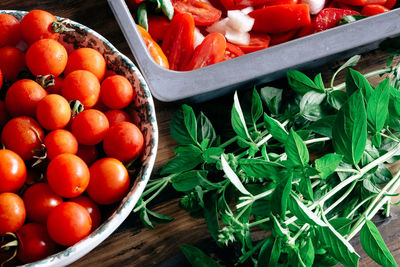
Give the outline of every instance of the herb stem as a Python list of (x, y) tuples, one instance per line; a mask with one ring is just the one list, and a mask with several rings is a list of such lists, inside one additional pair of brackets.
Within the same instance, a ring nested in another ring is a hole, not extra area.
[[(256, 146), (259, 147), (261, 146), (268, 141), (273, 137), (271, 134), (268, 134), (268, 135), (257, 143)], [(289, 122), (289, 120), (286, 120), (282, 123), (281, 123), (283, 127), (287, 125)]]
[(266, 217), (266, 218), (250, 223), (248, 225), (249, 229), (251, 227), (258, 226), (256, 225), (262, 224), (266, 222), (270, 221), (270, 217)]
[(328, 141), (331, 139), (328, 137), (323, 137), (321, 138), (317, 138), (305, 141), (304, 140), (304, 144), (308, 145), (311, 144), (321, 142)]
[(354, 181), (348, 190), (335, 202), (331, 205), (330, 206), (330, 207), (326, 209), (325, 214), (327, 214), (332, 210), (344, 200), (346, 199), (346, 198), (351, 192), (354, 188), (357, 183), (357, 179), (356, 181)]
[(166, 179), (161, 185), (159, 189), (150, 197), (139, 206), (134, 209), (133, 212), (136, 212), (140, 210), (141, 208), (145, 206), (155, 198), (169, 183), (169, 179)]
[(224, 148), (237, 141), (238, 137), (239, 136), (236, 136), (228, 140), (219, 146), (220, 148)]
[(338, 168), (334, 171), (337, 172), (344, 172), (355, 173), (359, 173), (359, 171), (354, 169), (348, 169)]
[(359, 203), (359, 204), (345, 217), (349, 219), (358, 209), (370, 200), (376, 196), (374, 195), (372, 195), (370, 196)]
[[(366, 79), (367, 78), (383, 74), (388, 73), (390, 73), (392, 71), (392, 67), (389, 67), (381, 69), (373, 71), (372, 71), (363, 75)], [(340, 84), (331, 88), (329, 88), (333, 91), (337, 90), (341, 90), (345, 88), (346, 86), (345, 82)]]

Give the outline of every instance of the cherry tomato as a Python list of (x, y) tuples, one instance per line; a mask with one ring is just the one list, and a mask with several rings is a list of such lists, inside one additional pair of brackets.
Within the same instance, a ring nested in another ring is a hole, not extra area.
[[(314, 24), (315, 24), (314, 21), (311, 25), (305, 26), (300, 29), (296, 36), (296, 37), (301, 38), (299, 37), (304, 37), (312, 34), (316, 32), (316, 30)], [(314, 19), (313, 17), (312, 22)]]
[(389, 11), (391, 10), (381, 5), (373, 4), (368, 4), (363, 7), (361, 11), (361, 15), (367, 16), (371, 16), (379, 14), (385, 12)]
[(54, 77), (54, 85), (46, 87), (45, 90), (50, 94), (56, 94), (61, 95), (62, 93), (62, 86), (64, 78), (60, 77), (56, 77), (55, 79)]
[(297, 29), (283, 33), (275, 34), (271, 34), (270, 39), (270, 44), (271, 46), (276, 45), (292, 40), (299, 30)]
[(103, 158), (93, 164), (90, 168), (90, 182), (87, 191), (91, 199), (100, 204), (111, 204), (121, 200), (126, 195), (129, 190), (130, 181), (128, 173), (125, 167), (119, 160), (112, 158)]
[(57, 156), (64, 153), (76, 154), (78, 151), (78, 142), (75, 136), (70, 132), (66, 130), (62, 129), (58, 129), (49, 133), (44, 140), (45, 147), (46, 145), (47, 156), (49, 159), (53, 159)]
[(36, 117), (38, 121), (45, 129), (50, 130), (54, 130), (63, 128), (69, 123), (71, 116), (71, 109), (69, 104), (67, 100), (63, 97), (55, 94), (45, 96), (37, 105), (36, 112)]
[(23, 199), (25, 204), (27, 217), (34, 222), (45, 223), (50, 212), (50, 211), (63, 202), (62, 198), (53, 191), (47, 183), (37, 183), (28, 188), (23, 195)]
[(0, 14), (0, 33), (1, 31), (0, 40), (0, 47), (2, 47), (6, 45), (15, 45), (19, 42), (21, 38), (21, 34), (20, 23), (16, 18), (11, 15), (7, 14)]
[(8, 111), (11, 116), (22, 116), (24, 115), (34, 117), (36, 114), (36, 108), (38, 104), (47, 94), (47, 93), (39, 84), (32, 80), (26, 79), (22, 79), (14, 83), (8, 90), (6, 94), (5, 100), (5, 104)]
[(96, 147), (94, 146), (87, 146), (79, 144), (78, 149), (77, 156), (78, 156), (89, 166), (97, 160), (98, 156), (98, 152)]
[(79, 196), (79, 197), (71, 199), (70, 200), (70, 201), (78, 204), (85, 208), (88, 212), (90, 216), (92, 221), (92, 225), (91, 232), (95, 230), (100, 224), (101, 220), (101, 213), (99, 208), (95, 202), (91, 199), (89, 197), (83, 196)]
[(355, 11), (346, 9), (330, 8), (325, 8), (316, 16), (315, 21), (315, 27), (317, 31), (322, 31), (331, 28), (335, 27), (339, 21), (343, 16), (352, 15), (359, 15), (359, 13)]
[(176, 14), (188, 13), (192, 15), (195, 23), (195, 25), (201, 26), (210, 25), (216, 22), (221, 18), (222, 12), (206, 2), (198, 0), (171, 0), (174, 7)]
[(170, 25), (167, 31), (166, 31), (162, 45), (162, 49), (167, 57), (169, 62), (170, 69), (175, 70), (181, 70), (187, 65), (191, 58), (194, 50), (194, 44), (193, 46), (195, 24), (192, 16), (186, 12), (182, 14), (176, 14), (171, 21)]
[(83, 193), (86, 189), (89, 183), (89, 170), (85, 162), (77, 156), (72, 154), (65, 153), (59, 155), (52, 159), (48, 166), (47, 171), (47, 179), (50, 186), (54, 192), (63, 197), (71, 198), (76, 197)]
[(3, 84), (3, 74), (1, 70), (0, 68), (0, 90)]
[(29, 160), (33, 158), (33, 156), (39, 153), (35, 152), (40, 150), (42, 145), (42, 141), (44, 137), (44, 133), (41, 127), (33, 118), (24, 116), (14, 118), (7, 122), (2, 131), (1, 138), (3, 144), (6, 148), (11, 150), (15, 152), (24, 160)]
[(143, 135), (140, 130), (137, 126), (131, 123), (127, 122), (119, 122), (109, 129), (106, 134), (103, 143), (103, 147), (105, 152), (107, 156), (115, 158), (123, 162), (128, 162), (138, 157), (142, 151), (144, 146), (144, 140)]
[(18, 78), (19, 71), (25, 67), (25, 56), (23, 52), (16, 48), (12, 46), (6, 46), (1, 48), (0, 49), (0, 68), (2, 71), (5, 80), (14, 81)]
[(24, 263), (29, 263), (43, 259), (51, 255), (56, 252), (56, 246), (55, 242), (51, 239), (48, 233), (45, 225), (37, 223), (29, 223), (24, 225), (18, 230), (17, 234), (19, 243), (18, 246), (18, 251), (17, 258)]
[(238, 46), (245, 54), (249, 53), (263, 49), (268, 48), (271, 40), (271, 37), (268, 35), (264, 33), (250, 33), (250, 41), (248, 45), (238, 45)]
[(7, 149), (1, 149), (0, 152), (0, 192), (15, 192), (19, 190), (23, 186), (26, 179), (27, 174), (27, 170), (24, 162), (19, 155), (12, 151)]
[(20, 229), (24, 222), (26, 217), (26, 213), (24, 203), (22, 199), (16, 194), (8, 192), (3, 192), (5, 193), (0, 193), (0, 235), (9, 232), (14, 233)]
[(88, 71), (84, 70), (77, 70), (68, 74), (65, 78), (63, 82), (62, 89), (62, 95), (69, 101), (75, 100), (79, 100), (83, 104), (86, 109), (94, 106), (97, 102), (99, 98), (100, 94), (100, 85), (99, 81), (95, 75)]
[(158, 42), (163, 40), (165, 33), (169, 26), (170, 22), (165, 16), (149, 16), (148, 19), (148, 32), (154, 41)]
[(143, 28), (139, 25), (137, 25), (137, 29), (138, 28), (140, 33), (151, 56), (153, 58), (156, 63), (165, 68), (169, 69), (169, 65), (168, 60), (162, 49), (160, 47), (152, 38), (148, 32)]
[(200, 45), (198, 45), (194, 51), (192, 59), (189, 63), (185, 68), (187, 70), (192, 70), (200, 68), (214, 64), (220, 62), (224, 59), (226, 47), (226, 42), (225, 38), (222, 34), (218, 33), (209, 33)]
[(5, 102), (1, 100), (0, 101), (0, 127), (4, 126), (8, 120), (9, 119), (9, 115), (6, 109)]
[(91, 218), (89, 214), (85, 208), (78, 204), (73, 202), (66, 202), (59, 205), (54, 209), (50, 213), (47, 220), (47, 230), (51, 238), (57, 243), (61, 245), (68, 246), (73, 245), (84, 238), (90, 233), (92, 225)]
[(66, 49), (58, 42), (52, 39), (41, 39), (32, 44), (27, 51), (25, 56), (26, 64), (28, 68), (35, 76), (42, 75), (42, 76), (51, 74), (56, 77), (60, 75), (64, 70), (67, 64), (68, 56)]
[(126, 78), (120, 75), (116, 75), (105, 78), (101, 85), (101, 98), (104, 104), (108, 107), (112, 109), (122, 109), (129, 105), (132, 101), (135, 95), (135, 93), (131, 84)]
[(131, 122), (131, 118), (130, 117), (125, 111), (119, 110), (108, 110), (105, 114), (108, 120), (109, 124), (110, 127), (114, 126), (116, 123), (125, 121), (126, 122)]
[(257, 9), (249, 13), (249, 16), (255, 19), (254, 24), (252, 30), (257, 31), (268, 33), (281, 33), (290, 31), (311, 24), (311, 19), (308, 5), (304, 4), (288, 4), (284, 5), (279, 5), (269, 6), (259, 9)]
[(41, 39), (50, 39), (57, 40), (59, 36), (59, 33), (55, 33), (52, 28), (52, 24), (58, 20), (51, 14), (45, 11), (41, 10), (33, 10), (26, 14), (21, 21), (21, 30), (23, 39), (26, 43), (31, 44)]
[(387, 0), (385, 4), (384, 5), (386, 8), (391, 9), (396, 5), (397, 0)]
[(244, 53), (238, 46), (228, 42), (226, 44), (226, 48), (224, 58), (224, 60), (228, 60), (234, 58), (244, 55)]
[(71, 53), (68, 58), (67, 65), (65, 69), (65, 75), (67, 75), (73, 71), (78, 70), (86, 70), (92, 73), (97, 77), (99, 81), (103, 80), (106, 70), (106, 63), (104, 58), (97, 50), (90, 48), (79, 48)]
[(103, 140), (106, 133), (109, 128), (109, 124), (106, 116), (100, 111), (93, 109), (88, 109), (78, 114), (72, 122), (72, 132), (76, 137), (79, 143), (85, 145), (94, 145), (99, 143)]

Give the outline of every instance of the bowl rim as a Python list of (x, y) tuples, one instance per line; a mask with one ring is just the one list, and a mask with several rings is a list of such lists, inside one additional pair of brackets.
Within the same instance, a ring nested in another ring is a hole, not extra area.
[[(24, 266), (65, 266), (79, 259), (88, 253), (96, 247), (116, 230), (122, 222), (126, 219), (133, 209), (145, 188), (151, 174), (156, 158), (158, 143), (158, 127), (156, 117), (154, 102), (147, 83), (136, 65), (126, 56), (120, 52), (105, 38), (97, 32), (86, 26), (72, 20), (66, 18), (66, 22), (81, 30), (89, 33), (101, 41), (115, 54), (119, 56), (122, 60), (137, 77), (144, 93), (147, 99), (147, 104), (149, 109), (152, 140), (148, 141), (151, 148), (148, 161), (144, 166), (141, 177), (137, 176), (132, 186), (130, 191), (136, 188), (129, 198), (125, 197), (119, 206), (113, 213), (113, 218), (109, 218), (102, 223), (99, 227), (88, 236), (77, 243), (59, 252), (41, 260), (23, 265)], [(21, 15), (23, 16), (28, 13), (27, 11), (13, 10), (0, 10), (0, 14)], [(61, 16), (56, 19), (64, 19)]]

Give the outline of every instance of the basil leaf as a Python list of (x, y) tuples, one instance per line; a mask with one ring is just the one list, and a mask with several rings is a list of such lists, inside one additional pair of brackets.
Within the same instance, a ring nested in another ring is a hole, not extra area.
[(353, 220), (343, 217), (337, 217), (339, 218), (331, 219), (329, 222), (336, 230), (339, 234), (343, 235), (343, 236), (348, 234), (350, 232)]
[(202, 178), (206, 179), (208, 172), (203, 170), (192, 170), (194, 171), (190, 171), (176, 175), (171, 178), (171, 182), (174, 189), (181, 192), (185, 192), (193, 190), (195, 187), (201, 184)]
[(378, 184), (383, 184), (387, 183), (393, 178), (392, 174), (389, 170), (385, 165), (386, 164), (380, 164), (376, 170), (376, 171), (370, 174), (367, 174), (367, 176), (371, 176), (371, 177), (377, 185)]
[(276, 236), (282, 238), (285, 240), (289, 239), (290, 235), (289, 236), (290, 232), (286, 225), (282, 226), (281, 224), (275, 216), (271, 214), (272, 219), (273, 223), (273, 228), (272, 228), (274, 236)]
[(368, 103), (369, 98), (373, 92), (373, 88), (372, 87), (366, 78), (360, 73), (351, 68), (349, 68), (347, 72), (345, 81), (346, 83), (346, 92), (348, 96), (352, 95), (355, 91), (356, 92), (359, 88)]
[(227, 177), (230, 181), (242, 194), (247, 195), (251, 195), (251, 193), (247, 191), (248, 190), (244, 187), (239, 178), (232, 169), (229, 165), (224, 156), (225, 155), (221, 155), (221, 164), (224, 172)]
[(391, 55), (400, 55), (400, 37), (395, 37), (393, 38), (389, 38), (383, 41), (379, 44), (379, 48), (384, 52)]
[(215, 163), (219, 161), (222, 153), (224, 153), (224, 149), (219, 147), (211, 147), (209, 148), (203, 152), (203, 159), (206, 163), (210, 164)]
[(205, 254), (199, 249), (193, 246), (187, 244), (183, 244), (179, 246), (181, 250), (187, 259), (193, 267), (206, 267), (204, 266), (211, 267), (222, 267), (221, 265)]
[(304, 166), (308, 163), (309, 159), (309, 155), (308, 150), (305, 144), (299, 135), (292, 129), (291, 128), (289, 135), (289, 136), (285, 144), (285, 151), (287, 155), (287, 159), (288, 163), (292, 166)]
[(279, 110), (282, 100), (282, 94), (283, 90), (273, 87), (266, 86), (268, 87), (262, 87), (260, 91), (261, 97), (266, 104), (269, 110), (272, 114), (278, 114)]
[(140, 210), (139, 215), (141, 221), (144, 225), (146, 227), (150, 229), (154, 229), (154, 227), (149, 217), (147, 211), (149, 211), (145, 208)]
[(331, 79), (331, 84), (330, 82), (332, 89), (334, 86), (334, 81), (338, 73), (345, 69), (346, 68), (353, 66), (355, 66), (357, 64), (361, 57), (360, 55), (355, 55), (349, 59), (340, 67), (339, 67), (333, 75)]
[(357, 21), (367, 17), (368, 16), (358, 15), (348, 15), (343, 17), (342, 17), (337, 24), (338, 25), (342, 25)]
[(313, 264), (315, 257), (315, 253), (314, 246), (312, 242), (311, 238), (309, 238), (305, 240), (299, 250), (300, 254), (300, 258), (301, 258), (303, 262), (306, 267), (310, 267), (314, 265)]
[(269, 261), (267, 266), (278, 266), (278, 262), (282, 251), (281, 248), (282, 241), (281, 238), (276, 238), (273, 245)]
[(313, 81), (304, 74), (302, 72), (295, 70), (290, 70), (286, 72), (287, 78), (287, 79), (290, 86), (293, 90), (302, 95), (310, 91), (324, 92), (324, 90), (323, 90), (316, 85)]
[(278, 214), (282, 217), (280, 218), (285, 218), (287, 209), (288, 201), (292, 187), (292, 178), (293, 174), (290, 172), (283, 172), (281, 175), (282, 178), (280, 180), (272, 194), (271, 199), (271, 203), (275, 203), (271, 206), (271, 210), (273, 214)]
[(376, 184), (371, 177), (368, 177), (363, 180), (363, 187), (367, 190), (372, 193), (377, 194), (381, 192), (381, 190)]
[(231, 121), (232, 127), (236, 134), (244, 139), (249, 140), (251, 140), (251, 138), (248, 132), (248, 131), (244, 117), (240, 104), (238, 97), (237, 92), (235, 92), (234, 97), (234, 104), (232, 108), (231, 115)]
[(327, 98), (327, 100), (328, 104), (337, 110), (339, 110), (346, 101), (347, 99), (347, 94), (343, 91), (339, 90), (335, 90), (335, 91), (330, 92)]
[(328, 115), (330, 116), (326, 116), (317, 121), (312, 123), (309, 127), (308, 129), (313, 131), (314, 132), (327, 137), (332, 138), (332, 129), (334, 125), (336, 118), (336, 116), (334, 115)]
[(203, 142), (203, 140), (209, 139), (209, 144), (208, 142), (207, 148), (213, 145), (216, 141), (216, 133), (213, 126), (209, 120), (203, 113), (204, 112), (200, 112), (199, 116), (197, 118), (197, 132), (198, 140), (199, 142)]
[(176, 112), (171, 120), (170, 127), (170, 132), (175, 141), (183, 145), (198, 144), (197, 139), (197, 125), (195, 116), (194, 112), (192, 108), (185, 104)]
[(385, 124), (388, 115), (388, 111), (390, 91), (390, 79), (385, 79), (376, 87), (368, 101), (367, 108), (367, 117), (372, 129), (376, 133), (380, 132), (383, 128)]
[(161, 175), (176, 173), (184, 172), (190, 170), (194, 168), (202, 162), (202, 154), (201, 150), (197, 147), (193, 145), (189, 145), (187, 146), (179, 146), (174, 150), (176, 157), (172, 159), (165, 164), (160, 172)]
[(360, 232), (360, 239), (362, 247), (369, 256), (376, 262), (381, 265), (385, 267), (390, 266), (398, 266), (395, 260), (391, 254), (374, 223), (367, 219), (366, 222), (362, 228)]
[(252, 120), (254, 124), (255, 124), (262, 115), (263, 113), (263, 109), (262, 102), (260, 96), (255, 88), (254, 87), (252, 97), (251, 114)]
[(319, 217), (300, 201), (295, 195), (291, 194), (290, 197), (289, 202), (288, 200), (289, 209), (298, 219), (304, 223), (309, 223), (307, 224), (313, 225), (326, 226), (326, 223), (322, 221)]
[(260, 249), (257, 262), (257, 267), (261, 267), (268, 266), (274, 242), (274, 240), (272, 236), (268, 236)]
[(265, 113), (264, 114), (264, 121), (266, 125), (266, 127), (269, 131), (272, 136), (277, 140), (282, 143), (285, 143), (288, 137), (288, 134), (286, 130), (282, 124), (278, 121), (270, 117)]
[(161, 223), (167, 223), (173, 221), (173, 218), (163, 215), (157, 213), (150, 210), (147, 210), (147, 213), (153, 217), (153, 222), (160, 224)]
[(326, 96), (326, 94), (313, 91), (310, 91), (305, 94), (302, 97), (299, 105), (300, 109), (300, 113), (304, 119), (311, 121), (316, 121), (322, 117), (322, 110), (320, 104), (322, 103)]
[(293, 245), (287, 245), (286, 247), (288, 251), (288, 266), (295, 266), (302, 267), (306, 267), (306, 266), (301, 257), (300, 254), (298, 247)]
[(343, 157), (342, 155), (330, 153), (316, 160), (315, 161), (315, 167), (318, 171), (320, 173), (321, 179), (325, 179), (330, 175), (334, 173), (336, 169), (339, 165)]
[(354, 93), (338, 112), (335, 122), (335, 127), (332, 129), (333, 143), (336, 153), (344, 155), (344, 161), (357, 165), (361, 159), (366, 146), (367, 138), (367, 125), (366, 112), (362, 94), (360, 90)]
[(282, 170), (284, 169), (284, 166), (278, 163), (263, 160), (259, 159), (242, 159), (238, 162), (240, 167), (245, 173), (248, 176), (259, 178), (267, 178), (276, 181), (280, 179)]
[(146, 4), (147, 3), (143, 2), (139, 4), (137, 8), (137, 16), (138, 24), (142, 27), (147, 31), (148, 31), (148, 17)]
[(322, 74), (320, 73), (316, 75), (314, 79), (314, 83), (322, 90), (325, 91), (325, 86), (322, 78)]
[(217, 199), (218, 195), (217, 192), (211, 192), (213, 193), (209, 193), (205, 194), (204, 199), (204, 216), (207, 227), (210, 232), (211, 236), (215, 239), (214, 240), (218, 241), (218, 235), (220, 227), (218, 219)]
[(312, 187), (310, 178), (307, 176), (303, 175), (299, 183), (299, 190), (302, 195), (307, 199), (313, 201), (314, 201), (314, 199)]

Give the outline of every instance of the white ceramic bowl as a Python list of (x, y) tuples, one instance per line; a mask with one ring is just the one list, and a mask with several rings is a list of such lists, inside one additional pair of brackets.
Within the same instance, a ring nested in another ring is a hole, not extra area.
[[(82, 47), (88, 47), (96, 49), (105, 57), (107, 64), (107, 68), (117, 73), (126, 77), (133, 85), (137, 93), (137, 97), (134, 101), (134, 109), (139, 119), (138, 126), (141, 130), (144, 136), (145, 142), (145, 146), (141, 160), (141, 164), (136, 176), (131, 178), (132, 186), (129, 192), (112, 214), (93, 232), (89, 236), (72, 246), (58, 253), (36, 262), (24, 265), (27, 266), (65, 266), (77, 260), (89, 252), (109, 236), (126, 218), (132, 211), (143, 191), (149, 179), (155, 161), (158, 142), (158, 132), (155, 112), (153, 100), (147, 85), (143, 77), (135, 65), (125, 56), (118, 51), (112, 44), (99, 34), (92, 30), (78, 23), (68, 20), (67, 24), (76, 30), (61, 35), (59, 41), (70, 51)], [(20, 20), (27, 12), (22, 11), (4, 10), (0, 10), (0, 13), (6, 13), (12, 15)]]

